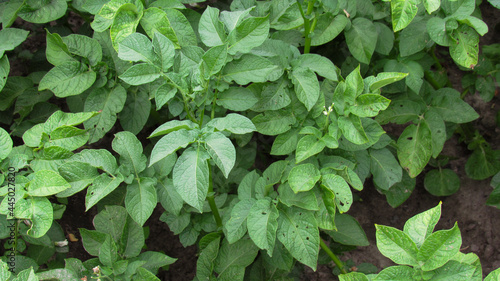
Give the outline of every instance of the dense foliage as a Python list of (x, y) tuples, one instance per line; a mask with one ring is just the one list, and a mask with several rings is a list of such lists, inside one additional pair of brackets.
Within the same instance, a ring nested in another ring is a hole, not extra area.
[[(415, 179), (429, 163), (435, 168), (425, 173), (425, 187), (432, 195), (449, 196), (460, 188), (460, 178), (447, 166), (448, 158), (440, 154), (446, 141), (457, 131), (473, 152), (466, 165), (467, 176), (477, 180), (493, 177), (494, 190), (487, 204), (500, 207), (500, 151), (494, 150), (469, 122), (480, 117), (462, 97), (477, 90), (485, 101), (493, 99), (496, 81), (500, 81), (499, 45), (485, 46), (479, 55), (479, 37), (488, 32), (475, 0), (348, 0), (263, 1), (241, 0), (195, 9), (186, 8), (195, 1), (163, 0), (17, 0), (0, 2), (2, 29), (0, 33), (0, 123), (0, 197), (0, 238), (6, 238), (6, 252), (0, 270), (1, 280), (77, 280), (88, 277), (116, 280), (157, 280), (156, 273), (176, 261), (163, 253), (146, 250), (147, 222), (159, 202), (165, 213), (160, 217), (185, 246), (199, 245), (196, 280), (268, 280), (292, 278), (302, 264), (316, 270), (321, 248), (334, 262), (342, 280), (387, 280), (388, 276), (424, 280), (457, 278), (482, 280), (481, 267), (476, 254), (460, 254), (461, 237), (458, 227), (432, 233), (441, 211), (441, 205), (409, 220), (404, 231), (377, 225), (377, 244), (382, 254), (402, 265), (384, 269), (378, 274), (349, 273), (336, 254), (346, 249), (369, 244), (364, 232), (354, 218), (346, 214), (355, 198), (351, 189), (362, 190), (369, 177), (393, 208), (403, 203), (415, 187)], [(93, 229), (79, 229), (84, 249), (95, 258), (85, 261), (63, 258), (67, 248), (64, 232), (57, 221), (63, 216), (69, 197), (84, 193), (86, 211), (97, 208)], [(464, 94), (452, 88), (436, 51), (444, 49), (458, 66), (471, 71), (464, 81)], [(33, 53), (22, 49), (23, 41), (45, 32), (46, 49)], [(31, 61), (28, 76), (10, 76), (10, 59)], [(403, 125), (401, 134), (388, 136), (382, 126), (390, 123)], [(78, 29), (68, 26), (68, 16), (85, 21)], [(345, 245), (334, 253), (328, 245)], [(492, 280), (499, 274), (497, 270), (488, 277)], [(30, 23), (37, 28), (27, 31)]]

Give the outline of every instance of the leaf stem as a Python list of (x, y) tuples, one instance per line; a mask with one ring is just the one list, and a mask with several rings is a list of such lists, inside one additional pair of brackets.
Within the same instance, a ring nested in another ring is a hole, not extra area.
[(218, 228), (222, 228), (222, 221), (217, 207), (215, 202), (213, 188), (212, 169), (212, 167), (210, 167), (209, 176), (209, 186), (207, 198), (210, 207), (212, 212)]
[(320, 239), (320, 246), (328, 255), (343, 274), (347, 274), (347, 272), (345, 269), (343, 264), (340, 260), (328, 247), (325, 243), (323, 239)]
[(304, 35), (305, 41), (304, 50), (304, 54), (306, 54), (310, 52), (310, 47), (311, 43), (310, 32), (311, 31), (310, 24), (310, 20), (307, 16), (311, 14), (314, 4), (315, 0), (309, 2), (308, 5), (307, 14), (305, 13), (304, 12), (302, 7), (299, 1), (297, 0), (297, 4), (299, 8), (299, 10), (304, 21)]

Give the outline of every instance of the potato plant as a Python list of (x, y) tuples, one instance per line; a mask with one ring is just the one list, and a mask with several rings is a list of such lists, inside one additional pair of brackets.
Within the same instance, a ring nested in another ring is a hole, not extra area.
[[(0, 237), (8, 240), (0, 271), (1, 280), (76, 280), (87, 277), (116, 280), (160, 280), (154, 275), (177, 260), (159, 252), (145, 250), (145, 227), (156, 207), (164, 210), (161, 219), (185, 246), (198, 245), (199, 253), (195, 280), (273, 280), (293, 277), (294, 268), (305, 265), (316, 271), (320, 250), (324, 251), (336, 265), (345, 280), (366, 280), (362, 273), (350, 273), (328, 245), (364, 246), (369, 242), (358, 222), (346, 213), (355, 199), (352, 189), (361, 191), (369, 179), (394, 208), (404, 202), (415, 187), (415, 179), (429, 163), (437, 168), (425, 174), (425, 188), (439, 197), (456, 192), (460, 185), (457, 174), (445, 167), (448, 159), (440, 154), (446, 141), (458, 130), (473, 151), (466, 170), (473, 179), (486, 179), (500, 171), (500, 155), (468, 123), (480, 117), (448, 80), (435, 50), (444, 48), (459, 67), (474, 70), (468, 86), (477, 88), (487, 100), (499, 72), (493, 45), (485, 55), (493, 62), (478, 72), (479, 37), (489, 31), (474, 0), (393, 0), (389, 1), (351, 0), (258, 1), (240, 0), (193, 9), (199, 1), (179, 0), (21, 0), (1, 2), (0, 61), (0, 169)], [(411, 224), (409, 238), (395, 230), (379, 226), (377, 235), (386, 235), (379, 248), (384, 255), (392, 257), (387, 236), (403, 237), (397, 246), (412, 255), (393, 261), (414, 267), (384, 269), (374, 280), (389, 272), (403, 279), (409, 276), (426, 279), (442, 266), (453, 266), (452, 274), (480, 270), (479, 260), (458, 253), (459, 245), (437, 261), (426, 262), (433, 252), (416, 248), (433, 236), (439, 244), (449, 238), (431, 234), (441, 209), (432, 209), (432, 221), (420, 214)], [(94, 258), (84, 261), (73, 258), (50, 264), (51, 256), (67, 252), (64, 233), (58, 221), (64, 214), (69, 197), (81, 195), (86, 210), (98, 210), (93, 222), (94, 229), (81, 228), (79, 232), (85, 250)], [(35, 60), (28, 76), (10, 76), (10, 58)], [(23, 41), (42, 32), (47, 40), (45, 50), (33, 54), (22, 50)], [(391, 123), (406, 125), (400, 135), (389, 136), (382, 126)], [(76, 32), (67, 26), (68, 15), (85, 21)], [(498, 187), (487, 203), (498, 206)], [(450, 231), (457, 244), (460, 234), (457, 226)], [(29, 23), (37, 27), (33, 32), (23, 28)], [(475, 274), (469, 280), (481, 279), (481, 274)], [(498, 175), (491, 184), (498, 186)]]

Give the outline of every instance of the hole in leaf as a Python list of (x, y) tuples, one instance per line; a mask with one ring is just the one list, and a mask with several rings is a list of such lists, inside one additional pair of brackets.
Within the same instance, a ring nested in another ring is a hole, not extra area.
[(309, 240), (311, 238), (307, 237), (306, 236), (306, 240)]
[(266, 212), (262, 212), (262, 215), (266, 215), (267, 213)]
[(411, 141), (413, 138), (414, 137), (408, 137), (407, 140)]

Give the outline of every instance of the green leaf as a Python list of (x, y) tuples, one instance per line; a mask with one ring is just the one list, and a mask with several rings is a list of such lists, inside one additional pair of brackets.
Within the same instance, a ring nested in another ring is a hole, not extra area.
[(77, 162), (67, 162), (59, 167), (59, 173), (71, 186), (71, 187), (57, 194), (57, 197), (68, 197), (82, 190), (92, 183), (95, 178), (99, 175), (96, 168), (87, 163)]
[(277, 237), (294, 258), (295, 258), (300, 262), (308, 266), (314, 270), (316, 270), (319, 251), (320, 238), (316, 220), (312, 212), (308, 212), (295, 207), (288, 208), (284, 207), (279, 210)]
[(216, 46), (211, 48), (203, 55), (201, 64), (200, 65), (200, 71), (205, 79), (205, 80), (209, 80), (211, 76), (212, 76), (218, 73), (226, 63), (227, 51), (227, 45)]
[(428, 13), (430, 14), (440, 8), (441, 2), (442, 1), (436, 0), (423, 0), (424, 6)]
[(251, 89), (256, 96), (260, 96), (259, 100), (251, 110), (258, 112), (262, 112), (281, 109), (287, 106), (291, 103), (290, 93), (288, 87), (288, 79), (284, 79), (280, 78), (274, 83), (269, 83), (261, 88), (255, 84), (250, 85), (247, 89)]
[(235, 204), (231, 211), (231, 215), (229, 220), (224, 224), (224, 232), (229, 243), (232, 244), (239, 240), (246, 234), (247, 230), (247, 224), (246, 220), (251, 208), (255, 204), (256, 200), (252, 198), (243, 199)]
[(290, 154), (296, 149), (298, 140), (298, 134), (297, 130), (292, 129), (287, 132), (278, 135), (275, 139), (272, 146), (270, 154), (273, 155), (285, 155)]
[(198, 32), (200, 36), (201, 41), (208, 47), (212, 47), (224, 44), (226, 41), (227, 36), (224, 27), (222, 23), (219, 19), (219, 9), (208, 6), (205, 10), (201, 16), (198, 27)]
[(339, 69), (327, 58), (317, 54), (303, 54), (293, 61), (291, 63), (294, 69), (307, 68), (315, 72), (319, 75), (333, 81), (337, 81), (338, 79), (337, 73), (339, 72)]
[(397, 229), (390, 227), (376, 224), (376, 235), (377, 247), (382, 254), (394, 262), (398, 264), (404, 264), (414, 266), (419, 266), (417, 259), (417, 254), (419, 250), (416, 245), (406, 233)]
[(145, 62), (152, 65), (156, 63), (159, 59), (153, 48), (153, 44), (147, 37), (147, 36), (140, 33), (132, 33), (127, 37), (120, 41), (118, 45), (118, 57), (123, 60), (137, 62)]
[(397, 142), (398, 148), (397, 153), (401, 166), (408, 171), (410, 177), (414, 178), (425, 168), (432, 154), (432, 140), (431, 131), (426, 121), (421, 119), (417, 126), (413, 124), (407, 127), (400, 136)]
[(111, 236), (106, 236), (105, 240), (104, 241), (99, 249), (99, 258), (100, 262), (106, 266), (111, 267), (113, 267), (114, 263), (118, 260), (118, 251), (116, 243), (112, 240)]
[(303, 164), (293, 167), (288, 176), (288, 181), (290, 186), (295, 193), (311, 190), (320, 179), (321, 177), (320, 171), (312, 164), (308, 163), (309, 164)]
[(25, 204), (18, 204), (21, 206), (16, 205), (16, 217), (30, 219), (32, 224), (27, 233), (30, 237), (39, 238), (46, 234), (50, 228), (52, 224), (53, 218), (53, 210), (51, 202), (45, 197), (30, 197), (25, 200)]
[(12, 150), (13, 146), (13, 142), (10, 136), (7, 131), (6, 131), (2, 128), (0, 128), (0, 161), (4, 159), (9, 155)]
[(41, 170), (34, 173), (34, 177), (32, 181), (28, 184), (28, 193), (32, 196), (47, 196), (56, 194), (62, 191), (71, 187), (71, 185), (62, 177), (57, 173), (52, 171), (46, 170)]
[(85, 200), (86, 212), (94, 205), (117, 188), (120, 184), (120, 183), (124, 181), (124, 177), (120, 173), (115, 177), (110, 177), (106, 174), (102, 174), (98, 177), (94, 179), (91, 186), (87, 190), (87, 194)]
[(84, 111), (100, 111), (100, 114), (89, 120), (84, 122), (84, 126), (89, 130), (89, 143), (93, 143), (101, 139), (114, 125), (117, 119), (117, 113), (123, 109), (126, 99), (126, 91), (122, 86), (118, 85), (110, 91), (103, 88), (93, 90), (85, 100)]
[[(442, 88), (437, 91), (433, 94), (433, 98), (431, 102), (431, 106), (440, 114), (444, 121), (447, 121), (455, 123), (466, 123), (474, 120), (478, 118), (479, 116), (470, 105), (469, 105), (460, 98), (460, 93), (454, 89), (448, 88)], [(460, 114), (456, 114), (456, 112), (460, 112)]]
[(410, 196), (415, 187), (416, 183), (416, 179), (410, 177), (406, 171), (405, 171), (402, 178), (401, 182), (395, 183), (390, 189), (386, 191), (381, 191), (385, 194), (387, 201), (391, 207), (395, 208), (399, 206), (407, 200)]
[(183, 129), (189, 130), (193, 129), (198, 128), (198, 124), (195, 123), (189, 120), (181, 120), (183, 121), (175, 120), (171, 120), (161, 125), (161, 126), (154, 130), (148, 138), (169, 134), (170, 132), (177, 131)]
[[(491, 272), (487, 276), (484, 280), (485, 281), (494, 281), (499, 279), (500, 277), (500, 268), (498, 269), (497, 269)], [(500, 2), (499, 5), (500, 7)]]
[(262, 175), (265, 180), (266, 185), (273, 185), (278, 183), (282, 181), (282, 178), (284, 173), (287, 168), (289, 161), (285, 160), (280, 160), (274, 162), (266, 168)]
[(122, 235), (124, 232), (125, 227), (128, 216), (126, 209), (124, 207), (115, 205), (116, 206), (106, 206), (105, 209), (100, 212), (94, 217), (93, 223), (97, 231), (108, 234), (117, 242), (121, 239)]
[(163, 267), (169, 265), (173, 263), (177, 260), (176, 258), (172, 258), (162, 253), (158, 252), (151, 251), (147, 251), (142, 253), (138, 256), (138, 260), (145, 261), (147, 262), (140, 267), (142, 267), (155, 274), (157, 274), (160, 267)]
[(11, 26), (17, 18), (19, 14), (17, 14), (24, 4), (24, 0), (13, 0), (11, 1), (5, 2), (5, 6), (2, 6), (3, 12), (1, 19), (2, 25), (3, 28), (7, 28)]
[[(244, 268), (251, 264), (254, 260), (258, 253), (258, 249), (253, 242), (249, 239), (243, 239), (239, 240), (233, 244), (229, 244), (227, 240), (224, 239), (219, 250), (219, 253), (215, 261), (215, 270), (219, 275), (219, 280), (241, 280), (235, 277), (236, 275), (233, 271), (235, 268), (243, 271), (242, 273), (244, 274)], [(225, 279), (222, 278), (226, 275)], [(230, 279), (228, 278), (233, 277)]]
[(339, 35), (344, 29), (348, 23), (348, 19), (343, 14), (339, 14), (334, 17), (329, 13), (320, 14), (317, 18), (317, 23), (314, 32), (311, 37), (311, 46), (317, 46), (325, 44), (331, 41)]
[(380, 110), (384, 110), (390, 105), (390, 100), (380, 95), (376, 94), (364, 94), (357, 97), (354, 106), (350, 106), (349, 109), (351, 113), (360, 117), (374, 117), (378, 115)]
[(443, 19), (439, 17), (433, 17), (428, 20), (427, 25), (427, 31), (431, 39), (439, 45), (444, 46), (449, 46), (453, 44), (452, 40), (448, 33), (446, 29), (446, 19)]
[(111, 175), (115, 174), (115, 172), (118, 168), (115, 157), (106, 149), (86, 149), (75, 155), (69, 161), (74, 161), (87, 163), (106, 172)]
[(375, 281), (390, 280), (395, 280), (393, 281), (402, 280), (400, 281), (408, 280), (412, 280), (414, 275), (415, 271), (413, 268), (406, 266), (391, 266), (386, 268), (379, 272), (377, 276), (373, 279), (371, 279)]
[(119, 116), (120, 124), (124, 130), (129, 131), (134, 134), (138, 134), (144, 127), (149, 117), (151, 107), (151, 103), (149, 99), (148, 93), (144, 91), (135, 92), (129, 92), (127, 98), (125, 105)]
[(433, 232), (434, 228), (438, 222), (441, 216), (441, 202), (437, 206), (426, 211), (418, 214), (412, 217), (406, 221), (404, 227), (403, 231), (413, 240), (418, 248), (420, 248), (424, 242)]
[(90, 255), (97, 256), (99, 255), (99, 250), (102, 244), (108, 235), (107, 234), (92, 230), (88, 230), (83, 228), (79, 228), (80, 235), (82, 238), (82, 243), (85, 249)]
[(4, 55), (4, 56), (0, 58), (0, 91), (3, 89), (7, 82), (7, 77), (9, 76), (10, 68), (10, 64), (7, 55)]
[(249, 109), (253, 107), (259, 100), (252, 91), (247, 88), (239, 87), (229, 87), (228, 89), (222, 92), (217, 95), (217, 104), (227, 109), (235, 111), (244, 111)]
[(443, 266), (433, 271), (434, 275), (431, 277), (435, 280), (479, 280), (482, 278), (475, 276), (476, 268), (474, 265), (462, 263), (452, 260), (451, 260)]
[[(190, 46), (194, 46), (198, 45), (198, 41), (194, 31), (189, 21), (183, 13), (176, 9), (164, 9), (165, 12), (171, 27), (175, 33), (175, 35), (178, 41), (179, 46), (183, 47)], [(168, 38), (175, 44), (176, 40), (171, 38), (168, 34), (164, 34), (163, 32), (160, 32)]]
[(426, 190), (430, 193), (435, 196), (448, 196), (453, 194), (459, 190), (460, 186), (460, 179), (456, 173), (452, 170), (448, 169), (434, 169), (426, 173), (424, 181), (424, 186)]
[(275, 204), (268, 197), (257, 200), (250, 209), (247, 218), (247, 226), (249, 235), (253, 242), (261, 249), (266, 249), (269, 256), (272, 256), (275, 245), (276, 234), (278, 226), (278, 218), (279, 214)]
[(149, 165), (150, 166), (168, 156), (178, 150), (178, 149), (187, 147), (189, 144), (194, 142), (198, 136), (198, 130), (190, 130), (182, 129), (180, 130), (174, 131), (161, 138), (155, 145), (151, 153), (151, 157)]
[(385, 86), (396, 82), (408, 76), (409, 75), (405, 73), (395, 72), (382, 72), (377, 75), (369, 84), (369, 90), (373, 92)]
[(377, 43), (377, 38), (378, 36), (377, 31), (374, 25), (370, 20), (364, 18), (356, 17), (352, 22), (352, 26), (344, 32), (346, 40), (347, 45), (352, 55), (356, 59), (360, 62), (365, 64), (369, 64)]
[(94, 66), (102, 60), (102, 48), (97, 40), (83, 35), (77, 34), (71, 34), (61, 39), (67, 47), (70, 53), (78, 55), (88, 59), (90, 65)]
[(405, 29), (401, 31), (399, 38), (400, 40), (399, 45), (400, 55), (403, 57), (409, 56), (417, 53), (423, 50), (426, 46), (430, 39), (430, 38), (427, 32), (427, 18), (421, 17), (417, 17), (414, 21), (409, 24)]
[(296, 193), (292, 190), (287, 181), (285, 184), (280, 184), (278, 188), (279, 200), (284, 204), (289, 207), (296, 206), (303, 209), (313, 211), (318, 211), (319, 209), (318, 201), (315, 194), (314, 190)]
[(149, 83), (155, 80), (160, 77), (160, 70), (155, 66), (150, 64), (144, 63), (141, 63), (134, 65), (129, 68), (122, 74), (118, 77), (125, 82), (131, 85), (140, 85)]
[(0, 42), (0, 57), (2, 57), (3, 56), (5, 51), (10, 51), (12, 50), (26, 40), (27, 37), (30, 31), (21, 29), (15, 28), (5, 28), (5, 25), (3, 25), (4, 29), (0, 30)]
[(120, 163), (130, 168), (131, 171), (134, 171), (136, 177), (138, 177), (140, 172), (141, 172), (146, 168), (146, 164), (147, 160), (146, 156), (142, 154), (143, 150), (141, 142), (137, 138), (137, 137), (130, 132), (124, 131), (116, 134), (112, 142), (112, 149), (120, 155)]
[(159, 65), (165, 73), (174, 63), (175, 50), (175, 46), (172, 41), (161, 33), (155, 32), (153, 39), (154, 52), (158, 55), (159, 59)]
[(478, 63), (479, 43), (479, 36), (476, 31), (472, 28), (466, 25), (461, 24), (458, 29), (454, 30), (451, 36), (453, 42), (450, 45), (450, 54), (454, 61), (461, 66), (468, 68), (473, 68)]
[(156, 180), (152, 178), (140, 178), (131, 184), (127, 186), (127, 193), (125, 199), (125, 206), (128, 212), (133, 219), (141, 226), (145, 225), (144, 224), (151, 215), (157, 203), (157, 195), (155, 187), (156, 183)]
[(75, 150), (86, 144), (89, 138), (89, 136), (86, 130), (79, 129), (72, 126), (62, 126), (57, 128), (50, 133), (50, 141), (44, 144), (45, 149), (46, 148), (55, 146), (63, 148), (69, 151)]
[(377, 44), (375, 49), (375, 53), (376, 52), (383, 55), (389, 55), (392, 50), (394, 46), (394, 32), (388, 26), (383, 23), (378, 22), (374, 22), (374, 24), (377, 30), (378, 35)]
[(247, 53), (255, 47), (259, 46), (267, 39), (269, 32), (270, 25), (269, 22), (269, 16), (264, 17), (251, 17), (244, 20), (241, 23), (237, 24), (236, 28), (231, 31), (227, 39), (230, 46), (228, 50), (228, 54), (234, 55), (239, 52), (242, 53)]
[(416, 15), (418, 10), (418, 5), (420, 1), (416, 0), (391, 0), (391, 8), (392, 24), (394, 32), (396, 32), (408, 26), (413, 19)]
[(209, 172), (208, 161), (209, 155), (200, 145), (196, 148), (192, 148), (186, 149), (178, 159), (173, 170), (173, 180), (174, 186), (181, 197), (188, 204), (201, 212), (207, 195), (209, 184)]
[(313, 135), (308, 135), (304, 136), (298, 141), (296, 149), (296, 163), (298, 163), (305, 160), (306, 159), (319, 153), (325, 148), (326, 144), (324, 140), (322, 139), (317, 140), (319, 139), (315, 136)]
[(228, 131), (235, 134), (245, 134), (250, 133), (256, 130), (256, 126), (252, 122), (251, 120), (244, 116), (239, 114), (233, 113), (229, 113), (225, 117), (221, 117), (215, 118), (208, 122), (205, 126), (209, 126), (215, 128), (220, 131)]
[(204, 137), (205, 146), (209, 155), (213, 159), (215, 163), (223, 173), (226, 178), (228, 178), (228, 176), (234, 166), (236, 159), (236, 151), (231, 141), (223, 134), (219, 132), (210, 133)]
[(306, 107), (309, 112), (314, 105), (315, 105), (319, 97), (320, 92), (320, 88), (318, 80), (315, 73), (311, 70), (307, 68), (297, 68), (292, 71), (291, 75), (291, 79), (295, 87), (295, 92), (298, 98)]
[(334, 241), (340, 243), (344, 245), (363, 246), (367, 246), (370, 244), (364, 231), (357, 220), (351, 216), (347, 214), (340, 214), (336, 213), (334, 221), (337, 229), (336, 231), (328, 231), (327, 233), (332, 237)]
[(110, 35), (112, 44), (115, 50), (119, 51), (119, 43), (129, 36), (135, 32), (143, 13), (142, 11), (143, 7), (141, 2), (135, 2), (140, 4), (140, 8), (131, 3), (122, 4), (118, 10), (117, 10), (110, 28)]
[(462, 243), (462, 240), (457, 223), (451, 230), (443, 230), (435, 232), (426, 238), (419, 250), (417, 258), (422, 265), (421, 266), (422, 270), (428, 271), (436, 269), (442, 266), (460, 251), (460, 247)]
[(339, 280), (342, 281), (369, 281), (368, 277), (363, 273), (359, 272), (350, 272), (348, 273), (339, 275)]
[(460, 20), (458, 21), (466, 24), (471, 27), (472, 27), (476, 30), (479, 35), (484, 36), (488, 31), (488, 27), (485, 22), (478, 18), (472, 16), (468, 16), (462, 19), (458, 19)]
[(401, 167), (394, 156), (387, 148), (384, 148), (379, 150), (369, 149), (371, 162), (370, 170), (373, 175), (373, 179), (376, 186), (386, 191), (396, 183), (401, 182), (403, 174)]
[(277, 66), (267, 59), (263, 57), (251, 54), (244, 54), (240, 59), (231, 61), (232, 62), (227, 63), (223, 70), (223, 76), (230, 81), (234, 80), (237, 83), (241, 85), (245, 85), (252, 82), (256, 83), (261, 82), (265, 82), (269, 80), (269, 76), (272, 72), (276, 70)]
[(361, 120), (358, 116), (352, 115), (348, 116), (350, 117), (340, 116), (338, 120), (338, 125), (341, 131), (343, 136), (349, 141), (355, 144), (361, 144), (368, 143), (369, 139), (362, 125)]
[(444, 122), (440, 115), (433, 108), (429, 108), (427, 112), (425, 113), (424, 118), (428, 124), (431, 130), (432, 142), (432, 157), (436, 158), (442, 150), (444, 146), (446, 139), (446, 127)]
[(468, 177), (477, 180), (482, 180), (494, 175), (500, 170), (500, 150), (493, 150), (486, 144), (480, 144), (474, 151), (467, 161), (465, 166), (465, 170)]
[(393, 100), (387, 110), (381, 112), (375, 119), (381, 124), (385, 124), (389, 122), (393, 122), (397, 124), (404, 124), (410, 121), (418, 120), (419, 115), (423, 112), (425, 104), (413, 101), (406, 99), (399, 99), (397, 100)]
[(34, 23), (47, 23), (58, 19), (65, 15), (68, 7), (66, 0), (48, 0), (44, 1), (28, 1), (19, 9), (17, 13), (19, 17), (26, 21)]
[(3, 280), (9, 280), (11, 276), (12, 275), (6, 262), (0, 261), (0, 278)]
[(52, 91), (56, 96), (61, 98), (80, 94), (92, 86), (96, 79), (96, 73), (88, 68), (86, 65), (76, 61), (68, 61), (59, 65), (58, 65), (53, 68), (44, 76), (40, 82), (38, 89), (40, 91), (48, 89)]
[(290, 130), (291, 125), (295, 123), (296, 121), (295, 117), (291, 115), (287, 114), (287, 112), (281, 111), (271, 111), (255, 116), (252, 121), (259, 133), (267, 135), (277, 135), (281, 134)]
[(154, 38), (155, 33), (159, 33), (163, 35), (171, 41), (177, 49), (180, 48), (179, 39), (176, 32), (171, 24), (169, 17), (165, 11), (160, 9), (156, 7), (149, 7), (144, 13), (140, 21), (141, 25), (144, 29), (146, 33), (150, 38)]
[(196, 269), (196, 277), (199, 280), (210, 280), (213, 276), (214, 264), (216, 259), (218, 255), (220, 242), (220, 237), (210, 242), (203, 250), (202, 248), (197, 260)]
[[(183, 206), (183, 200), (175, 189), (172, 180), (168, 178), (163, 179), (165, 180), (159, 180), (157, 187), (157, 192), (159, 199), (159, 201), (164, 208), (168, 212), (178, 216)], [(171, 165), (175, 164), (175, 160), (173, 164)]]
[(322, 176), (322, 184), (329, 189), (335, 194), (335, 199), (336, 205), (340, 212), (341, 213), (347, 212), (352, 204), (353, 200), (352, 193), (349, 186), (345, 180), (341, 176), (334, 174), (328, 174)]

